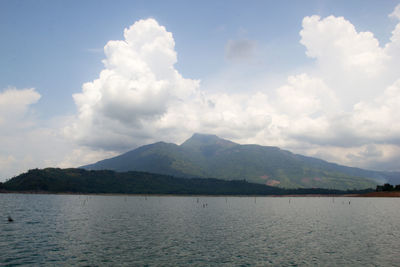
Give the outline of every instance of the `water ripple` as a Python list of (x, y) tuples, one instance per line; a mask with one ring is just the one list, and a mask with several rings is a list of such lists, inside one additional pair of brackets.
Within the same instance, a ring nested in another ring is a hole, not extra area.
[[(353, 198), (350, 203), (348, 198), (298, 198), (275, 198), (233, 197), (176, 197), (45, 195), (34, 195), (0, 194), (3, 220), (0, 220), (0, 264), (11, 265), (68, 265), (81, 266), (106, 265), (155, 266), (302, 266), (306, 265), (327, 266), (349, 265), (354, 266), (399, 266), (400, 245), (400, 226), (399, 199), (383, 199)], [(13, 224), (7, 221), (8, 214), (14, 218)]]

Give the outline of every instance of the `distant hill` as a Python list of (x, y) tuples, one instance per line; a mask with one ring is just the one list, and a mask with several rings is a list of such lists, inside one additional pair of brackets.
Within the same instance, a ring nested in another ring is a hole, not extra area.
[(69, 169), (49, 168), (44, 169), (34, 169), (13, 178), (4, 183), (0, 183), (0, 192), (4, 191), (31, 192), (66, 193), (87, 193), (144, 194), (183, 194), (226, 195), (275, 195), (298, 194), (356, 194), (374, 191), (373, 190), (357, 191), (345, 191), (322, 189), (293, 189), (289, 190), (258, 184), (250, 183), (243, 180), (229, 181), (210, 178), (206, 179), (202, 178), (195, 178), (191, 179), (174, 177), (165, 175), (137, 172), (91, 171), (73, 168)]
[[(96, 163), (81, 167), (90, 170), (102, 170), (107, 169), (121, 172), (132, 171), (142, 171), (184, 177), (214, 177), (227, 180), (245, 180), (256, 183), (287, 188), (311, 188), (354, 189), (373, 188), (377, 185), (387, 181), (389, 176), (384, 173), (343, 166), (318, 159), (295, 154), (277, 147), (254, 145), (241, 145), (218, 137), (214, 135), (196, 134), (180, 145), (170, 143), (160, 142), (140, 147), (116, 157), (100, 161)], [(397, 173), (389, 173), (393, 176), (400, 177)]]

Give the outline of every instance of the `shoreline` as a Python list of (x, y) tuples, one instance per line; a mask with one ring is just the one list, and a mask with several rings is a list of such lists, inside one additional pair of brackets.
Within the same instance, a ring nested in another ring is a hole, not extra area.
[(374, 197), (383, 198), (381, 197), (393, 198), (400, 197), (400, 191), (383, 191), (379, 192), (372, 192), (361, 194), (357, 197)]
[(293, 198), (302, 197), (330, 197), (328, 198), (337, 197), (386, 197), (391, 198), (396, 197), (400, 197), (400, 191), (384, 192), (372, 192), (361, 194), (305, 194), (283, 195), (261, 195), (229, 194), (215, 194), (217, 195), (209, 194), (156, 194), (148, 193), (150, 194), (142, 193), (92, 193), (63, 192), (34, 191), (0, 191), (0, 194), (22, 194), (45, 195), (71, 195), (104, 196), (144, 196), (149, 197), (153, 196), (190, 197), (274, 197), (272, 198), (281, 197), (295, 197)]

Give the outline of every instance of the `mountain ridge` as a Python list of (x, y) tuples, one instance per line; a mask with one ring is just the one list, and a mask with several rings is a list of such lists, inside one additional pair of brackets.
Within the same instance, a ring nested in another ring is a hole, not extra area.
[(80, 168), (92, 170), (102, 170), (107, 169), (117, 171), (142, 171), (190, 178), (197, 177), (201, 178), (212, 177), (228, 180), (247, 180), (251, 182), (288, 188), (306, 188), (313, 187), (345, 190), (354, 188), (361, 189), (375, 186), (388, 180), (384, 172), (371, 171), (358, 168), (344, 166), (319, 159), (296, 154), (278, 147), (252, 144), (241, 145), (214, 135), (196, 133), (180, 145), (162, 142), (158, 142), (140, 147), (113, 158), (103, 160)]

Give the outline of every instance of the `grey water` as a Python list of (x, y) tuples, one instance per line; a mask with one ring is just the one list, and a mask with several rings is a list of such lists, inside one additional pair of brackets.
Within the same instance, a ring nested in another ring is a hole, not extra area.
[[(215, 197), (127, 196), (58, 195), (0, 194), (0, 265), (11, 265), (120, 266), (301, 266), (309, 265), (324, 266), (400, 266), (400, 199), (390, 198), (380, 199), (376, 198), (284, 197)], [(8, 216), (13, 218), (14, 222), (8, 222)]]

